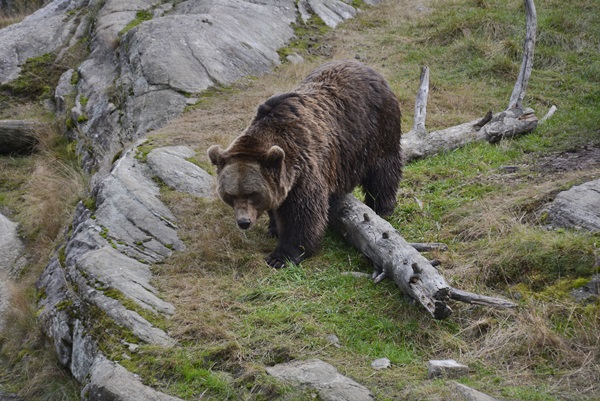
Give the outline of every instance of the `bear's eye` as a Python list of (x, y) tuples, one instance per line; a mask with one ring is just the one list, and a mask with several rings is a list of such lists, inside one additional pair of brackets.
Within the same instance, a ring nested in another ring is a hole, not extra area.
[(251, 202), (255, 204), (256, 204), (260, 203), (261, 199), (261, 194), (258, 192), (252, 192), (248, 197)]
[(223, 193), (222, 196), (223, 201), (228, 204), (231, 205), (234, 203), (234, 199), (235, 199), (233, 195), (227, 193)]

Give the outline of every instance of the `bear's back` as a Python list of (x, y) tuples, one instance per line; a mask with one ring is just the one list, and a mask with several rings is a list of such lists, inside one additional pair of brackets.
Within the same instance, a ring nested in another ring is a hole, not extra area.
[(314, 71), (303, 80), (295, 92), (305, 97), (305, 102), (311, 114), (311, 119), (317, 120), (318, 129), (310, 131), (316, 142), (321, 141), (321, 165), (337, 194), (351, 191), (363, 178), (375, 160), (392, 157), (400, 157), (401, 150), (400, 146), (401, 134), (399, 102), (385, 79), (373, 69), (355, 60), (341, 60), (325, 64)]
[(322, 65), (307, 76), (293, 92), (273, 96), (258, 107), (256, 116), (248, 129), (238, 138), (230, 149), (231, 154), (243, 155), (262, 154), (273, 145), (281, 147), (286, 154), (285, 163), (290, 167), (323, 181), (331, 193), (340, 194), (349, 192), (360, 183), (378, 160), (393, 157), (400, 159), (400, 111), (397, 99), (384, 78), (374, 70), (354, 60), (339, 60)]

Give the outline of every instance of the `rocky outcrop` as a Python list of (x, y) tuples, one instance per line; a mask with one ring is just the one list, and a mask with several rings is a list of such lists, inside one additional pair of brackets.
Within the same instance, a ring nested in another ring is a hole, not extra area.
[(547, 208), (544, 212), (547, 216), (547, 221), (554, 227), (581, 229), (587, 230), (593, 232), (600, 232), (600, 178), (571, 188), (558, 194), (555, 199)]
[[(158, 0), (55, 0), (23, 21), (0, 31), (0, 82), (9, 82), (17, 77), (21, 67), (28, 58), (54, 52), (60, 58), (66, 49), (85, 38), (88, 42), (91, 53), (75, 72), (71, 70), (64, 74), (56, 94), (56, 103), (70, 123), (71, 136), (78, 140), (78, 151), (82, 156), (82, 162), (87, 171), (97, 171), (94, 184), (109, 172), (111, 159), (124, 145), (161, 126), (180, 114), (186, 105), (186, 94), (201, 92), (210, 86), (227, 85), (244, 76), (264, 74), (280, 62), (277, 51), (293, 37), (292, 25), (299, 14), (304, 21), (316, 13), (328, 26), (334, 27), (344, 20), (353, 17), (357, 11), (348, 0), (306, 0), (298, 2), (292, 0), (232, 1), (216, 0), (180, 2), (175, 6)], [(376, 4), (379, 0), (369, 0), (366, 4)]]
[(0, 30), (0, 75), (0, 83), (4, 84), (17, 78), (22, 67), (29, 58), (40, 56), (47, 53), (58, 53), (62, 50), (71, 46), (80, 38), (84, 27), (88, 22), (80, 17), (84, 12), (84, 8), (89, 5), (89, 0), (54, 0), (19, 23), (12, 25)]
[(91, 379), (89, 384), (84, 388), (83, 392), (88, 395), (89, 399), (103, 401), (113, 400), (132, 401), (146, 400), (149, 401), (181, 401), (181, 399), (164, 394), (150, 388), (142, 384), (140, 380), (121, 366), (101, 356), (94, 361), (91, 370)]
[(307, 387), (315, 390), (318, 394), (319, 398), (325, 401), (337, 401), (341, 400), (350, 401), (372, 401), (374, 399), (369, 390), (365, 387), (347, 377), (340, 374), (333, 366), (317, 359), (302, 361), (295, 361), (287, 363), (275, 365), (266, 369), (269, 374), (282, 381)]
[[(140, 342), (165, 347), (175, 346), (175, 341), (149, 320), (147, 316), (166, 317), (174, 312), (173, 306), (160, 298), (151, 283), (150, 264), (162, 261), (176, 251), (185, 247), (177, 235), (175, 218), (158, 198), (159, 188), (152, 178), (155, 174), (144, 161), (136, 159), (137, 147), (143, 140), (123, 152), (110, 173), (97, 187), (95, 205), (79, 203), (71, 232), (66, 239), (66, 243), (54, 256), (38, 282), (46, 297), (40, 301), (41, 311), (39, 317), (45, 332), (52, 337), (61, 364), (69, 369), (78, 380), (90, 383), (97, 394), (105, 394), (98, 384), (106, 381), (95, 378), (94, 373), (103, 370), (94, 368), (104, 356), (92, 333), (99, 319), (109, 319), (132, 334)], [(166, 176), (178, 176), (180, 164), (192, 171), (198, 167), (182, 159), (169, 166), (161, 164), (160, 171)], [(193, 174), (184, 174), (193, 190), (200, 187), (204, 177), (198, 178), (199, 183), (194, 183)], [(177, 147), (174, 157), (193, 156), (191, 149)], [(174, 149), (158, 150), (157, 154), (173, 152)], [(109, 381), (112, 391), (122, 388)], [(117, 372), (124, 368), (111, 364)]]
[(173, 146), (154, 149), (147, 154), (147, 164), (153, 172), (155, 176), (161, 180), (172, 189), (187, 193), (201, 197), (211, 197), (214, 192), (213, 185), (214, 179), (206, 171), (187, 160), (196, 154), (193, 150), (184, 146)]

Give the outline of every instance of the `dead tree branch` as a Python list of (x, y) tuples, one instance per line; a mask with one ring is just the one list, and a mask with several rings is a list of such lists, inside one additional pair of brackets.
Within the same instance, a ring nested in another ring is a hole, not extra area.
[(515, 108), (522, 108), (522, 102), (524, 98), (533, 66), (534, 49), (536, 40), (537, 22), (537, 15), (535, 6), (533, 0), (524, 0), (526, 12), (526, 35), (524, 43), (524, 51), (521, 68), (507, 107), (508, 110)]
[(429, 68), (426, 66), (422, 67), (420, 82), (420, 86), (416, 97), (415, 106), (415, 113), (413, 123), (413, 127), (411, 131), (415, 133), (417, 136), (426, 134), (425, 122), (426, 116), (426, 110), (428, 98), (429, 90)]

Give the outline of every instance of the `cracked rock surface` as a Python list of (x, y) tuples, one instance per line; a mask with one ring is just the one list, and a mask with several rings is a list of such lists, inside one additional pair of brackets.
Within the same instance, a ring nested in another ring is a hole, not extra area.
[(280, 380), (290, 383), (298, 384), (316, 390), (321, 400), (328, 401), (372, 401), (374, 399), (369, 390), (365, 387), (345, 376), (339, 373), (335, 367), (318, 359), (313, 359), (302, 361), (293, 361), (288, 363), (278, 364), (266, 369), (269, 374)]
[(555, 199), (547, 208), (548, 220), (553, 227), (559, 227), (581, 229), (588, 230), (592, 232), (600, 232), (600, 178), (571, 188), (558, 194)]
[[(137, 147), (145, 141), (141, 140), (123, 152), (110, 173), (96, 188), (95, 208), (79, 203), (71, 232), (67, 235), (65, 246), (56, 253), (38, 282), (46, 295), (41, 302), (40, 320), (45, 331), (52, 338), (61, 364), (69, 368), (77, 380), (88, 382), (96, 395), (128, 388), (125, 384), (96, 378), (97, 366), (110, 366), (120, 378), (120, 371), (125, 369), (114, 363), (102, 362), (106, 358), (99, 350), (94, 338), (89, 334), (95, 323), (91, 311), (97, 308), (101, 313), (129, 331), (143, 343), (172, 348), (176, 343), (169, 335), (146, 318), (145, 310), (152, 315), (168, 317), (174, 313), (173, 305), (161, 299), (151, 282), (152, 276), (150, 264), (163, 261), (175, 251), (184, 249), (184, 245), (178, 237), (175, 219), (159, 198), (159, 189), (153, 178), (156, 173), (143, 161), (137, 159)], [(169, 158), (154, 160), (155, 167), (166, 176), (179, 175), (182, 165), (193, 171), (200, 168), (182, 158), (194, 156), (195, 151), (184, 147), (155, 149), (155, 154), (167, 154)], [(187, 188), (201, 188), (206, 177), (187, 173), (186, 178)], [(101, 383), (110, 384), (110, 389), (100, 389)], [(134, 399), (124, 394), (123, 400)], [(172, 163), (173, 157), (179, 160)]]

